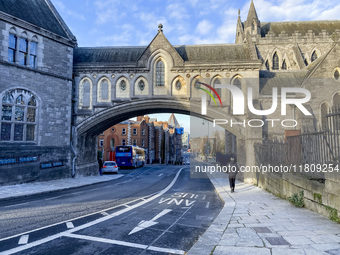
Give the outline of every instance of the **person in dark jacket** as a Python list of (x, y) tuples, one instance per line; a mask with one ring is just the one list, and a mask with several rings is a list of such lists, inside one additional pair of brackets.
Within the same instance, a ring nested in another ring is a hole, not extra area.
[(102, 172), (103, 162), (101, 158), (98, 159), (99, 170), (99, 174), (102, 175)]
[(228, 172), (230, 188), (232, 193), (235, 191), (235, 183), (237, 174), (239, 171), (239, 167), (236, 161), (236, 157), (235, 156), (231, 156), (230, 161), (228, 164), (228, 166), (229, 172)]

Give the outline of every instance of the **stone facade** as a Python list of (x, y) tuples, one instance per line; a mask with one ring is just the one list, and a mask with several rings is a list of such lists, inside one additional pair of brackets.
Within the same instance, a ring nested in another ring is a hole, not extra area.
[[(73, 49), (76, 43), (75, 39), (66, 27), (61, 27), (61, 31), (68, 31), (59, 35), (47, 30), (43, 30), (38, 26), (21, 19), (14, 19), (10, 14), (4, 13), (0, 8), (0, 100), (2, 105), (0, 153), (0, 184), (7, 183), (14, 183), (65, 177), (71, 176), (71, 167), (72, 155), (70, 146), (72, 111), (72, 81)], [(15, 36), (16, 40), (15, 59), (9, 61), (10, 35)], [(44, 0), (39, 8), (50, 11), (44, 15), (52, 15), (52, 19), (60, 20), (60, 16), (55, 13), (53, 6), (48, 7)], [(21, 48), (26, 42), (28, 46), (28, 59), (23, 63), (20, 54)], [(12, 100), (8, 105), (5, 101), (5, 95), (13, 96)], [(29, 59), (34, 53), (36, 58), (31, 64)], [(31, 42), (36, 43), (37, 47), (35, 53)], [(22, 96), (23, 99), (18, 106), (18, 101)], [(24, 115), (19, 114), (22, 109)], [(35, 100), (31, 103), (27, 100)], [(5, 106), (8, 111), (4, 111)]]

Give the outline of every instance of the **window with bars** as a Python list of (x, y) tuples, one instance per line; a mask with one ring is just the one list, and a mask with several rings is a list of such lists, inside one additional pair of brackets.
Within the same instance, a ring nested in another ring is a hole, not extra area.
[(165, 86), (165, 66), (162, 60), (158, 60), (156, 64), (156, 86)]
[(37, 102), (35, 96), (28, 91), (19, 89), (7, 92), (2, 98), (1, 103), (2, 107), (1, 114), (1, 122), (0, 120), (1, 130), (0, 141), (5, 142), (32, 142), (36, 141), (37, 110)]

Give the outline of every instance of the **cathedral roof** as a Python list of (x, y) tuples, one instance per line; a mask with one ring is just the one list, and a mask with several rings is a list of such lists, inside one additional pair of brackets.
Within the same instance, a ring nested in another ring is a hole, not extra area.
[(334, 30), (340, 29), (340, 20), (330, 20), (328, 21), (296, 21), (292, 22), (288, 21), (284, 22), (261, 22), (261, 36), (264, 37), (270, 32), (278, 36), (283, 30), (287, 34), (291, 36), (296, 30), (304, 36), (310, 29), (318, 36), (324, 29), (330, 36), (336, 31)]
[[(217, 44), (215, 45), (192, 45), (174, 46), (174, 48), (185, 61), (200, 62), (233, 61), (252, 60), (246, 45), (234, 44)], [(75, 64), (88, 63), (100, 63), (123, 64), (136, 64), (138, 59), (142, 55), (146, 48), (145, 46), (138, 46), (134, 47), (81, 47), (75, 48), (74, 55), (74, 60)]]
[(214, 45), (195, 45), (177, 46), (173, 46), (183, 59), (185, 61), (199, 62), (204, 61), (204, 62), (221, 61), (232, 60), (230, 61), (246, 60), (250, 60), (251, 58), (249, 51), (246, 45), (236, 44), (218, 44)]
[(145, 46), (143, 47), (83, 47), (75, 48), (74, 55), (74, 63), (112, 63), (121, 64), (136, 63), (139, 58), (146, 48)]
[[(276, 88), (287, 87), (300, 87), (303, 82), (305, 77), (308, 72), (308, 70), (301, 70), (297, 71), (288, 71), (278, 72), (260, 71), (260, 94), (263, 95), (272, 95), (272, 90), (275, 86)], [(280, 93), (280, 89), (278, 89), (278, 93)]]
[(42, 28), (61, 36), (65, 38), (74, 39), (72, 34), (50, 1), (51, 0), (0, 0), (0, 11), (16, 17), (27, 22)]

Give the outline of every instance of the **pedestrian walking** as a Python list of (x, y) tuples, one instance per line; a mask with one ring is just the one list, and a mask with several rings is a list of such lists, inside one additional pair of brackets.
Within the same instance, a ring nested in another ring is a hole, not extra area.
[(236, 158), (233, 154), (230, 158), (230, 162), (228, 164), (228, 172), (230, 188), (232, 193), (235, 192), (235, 183), (237, 174), (239, 171), (239, 167), (236, 161)]
[(99, 172), (101, 176), (102, 174), (102, 172), (103, 162), (101, 158), (99, 158), (98, 160), (99, 168)]

